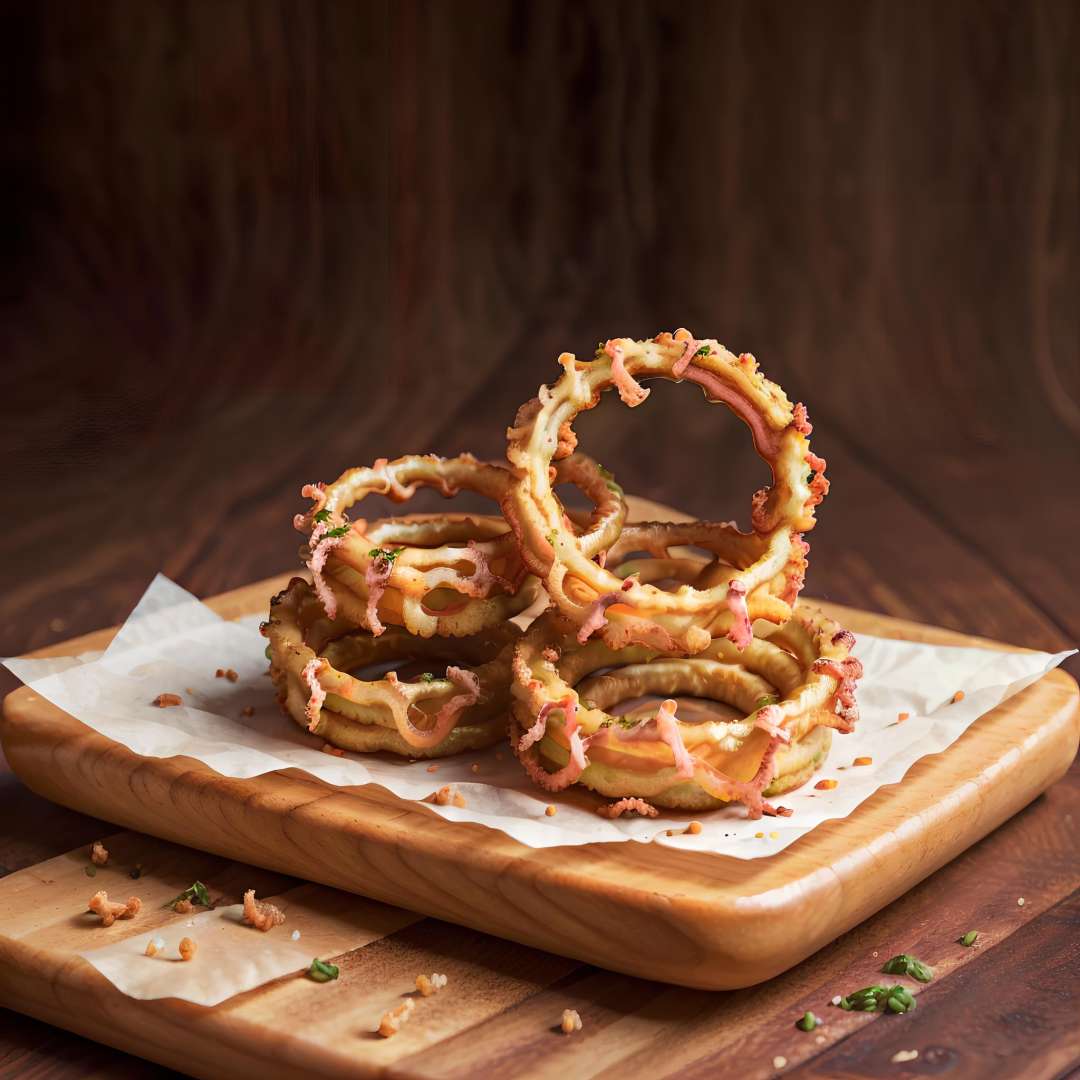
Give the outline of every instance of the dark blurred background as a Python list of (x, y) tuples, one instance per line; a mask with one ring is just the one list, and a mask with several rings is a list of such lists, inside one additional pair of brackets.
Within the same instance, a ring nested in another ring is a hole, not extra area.
[[(0, 454), (4, 524), (0, 654), (22, 651), (122, 619), (158, 568), (203, 596), (295, 566), (300, 485), (383, 455), (426, 450), (499, 455), (514, 409), (555, 373), (560, 350), (588, 354), (599, 339), (685, 327), (756, 355), (767, 373), (808, 406), (833, 485), (816, 530), (807, 592), (1038, 647), (1080, 640), (1080, 333), (1080, 64), (1080, 6), (1074, 2), (606, 2), (188, 3), (134, 0), (126, 3), (6, 3), (0, 38), (10, 106), (1, 138), (5, 179)], [(632, 490), (703, 516), (746, 518), (750, 493), (763, 477), (744, 428), (689, 388), (662, 384), (635, 414), (611, 400), (580, 422), (581, 441)]]

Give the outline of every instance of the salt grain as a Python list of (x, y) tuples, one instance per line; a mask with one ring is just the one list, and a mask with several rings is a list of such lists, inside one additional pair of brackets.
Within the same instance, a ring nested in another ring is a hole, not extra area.
[(899, 1050), (889, 1060), (894, 1063), (902, 1063), (915, 1060), (919, 1057), (919, 1050)]
[(294, 929), (291, 934), (291, 940), (296, 941), (300, 939), (301, 935), (299, 929)]

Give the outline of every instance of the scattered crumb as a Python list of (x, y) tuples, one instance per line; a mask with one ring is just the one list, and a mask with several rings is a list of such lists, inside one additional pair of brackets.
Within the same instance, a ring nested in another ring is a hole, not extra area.
[(446, 805), (450, 803), (452, 798), (452, 790), (450, 786), (446, 785), (429, 795), (424, 801), (440, 805)]
[(285, 914), (273, 904), (256, 900), (254, 889), (249, 889), (243, 895), (243, 917), (246, 922), (261, 931), (266, 932), (285, 921)]
[(185, 897), (178, 900), (173, 904), (173, 911), (179, 914), (190, 914), (193, 909), (193, 905), (190, 899)]
[(775, 808), (775, 816), (786, 817), (790, 817), (794, 814), (794, 810), (791, 808), (780, 806)]
[(470, 767), (471, 771), (475, 774), (479, 773), (481, 767), (479, 763), (473, 763)]
[(430, 773), (434, 773), (438, 771), (440, 767), (438, 764), (432, 764), (427, 767), (426, 772)]
[(898, 714), (897, 721), (898, 723), (903, 722), (909, 719), (910, 714), (907, 712), (901, 712)]
[(687, 826), (686, 833), (693, 835), (699, 835), (703, 830), (702, 822), (697, 821), (691, 821)]
[(772, 1064), (774, 1069), (779, 1070), (784, 1068), (788, 1063), (787, 1059), (782, 1055), (778, 1055), (774, 1057)]
[(557, 807), (553, 805), (548, 805), (545, 809), (545, 815), (549, 817), (555, 816), (557, 812)]
[(1017, 905), (1022, 908), (1025, 904), (1025, 898), (1021, 897), (1017, 899)]
[(130, 897), (126, 903), (114, 902), (109, 901), (106, 892), (102, 890), (94, 894), (87, 905), (89, 910), (100, 917), (102, 926), (108, 927), (118, 918), (126, 919), (134, 917), (141, 909), (141, 900), (137, 897)]
[(148, 941), (144, 953), (147, 957), (152, 957), (164, 949), (165, 945), (164, 939), (160, 937), (155, 937)]
[(841, 995), (835, 995), (831, 1000), (831, 1004), (834, 1006), (839, 1006), (842, 999)]
[(197, 948), (197, 944), (190, 938), (184, 936), (179, 943), (178, 949), (181, 960), (186, 961), (190, 961), (195, 955)]
[(467, 804), (465, 797), (459, 793), (455, 793), (453, 797), (452, 804), (456, 807), (461, 808), (465, 808)]
[(103, 866), (107, 864), (109, 857), (109, 853), (101, 841), (94, 841), (90, 850), (90, 858), (92, 863), (97, 866)]
[(902, 1063), (912, 1061), (919, 1057), (919, 1050), (899, 1050), (889, 1060), (894, 1063)]
[(447, 985), (447, 976), (444, 974), (433, 973), (432, 975), (421, 974), (417, 975), (415, 982), (416, 988), (422, 996), (426, 997), (431, 996)]
[(234, 670), (230, 668), (226, 669), (218, 668), (215, 673), (215, 677), (220, 678), (225, 678), (232, 682), (236, 682), (239, 677), (238, 673)]
[(547, 647), (542, 650), (542, 657), (550, 662), (554, 663), (558, 660), (560, 655), (558, 651), (551, 647)]
[(561, 1029), (564, 1034), (570, 1034), (582, 1030), (582, 1022), (579, 1013), (575, 1010), (565, 1009), (562, 1014), (560, 1025)]
[(321, 751), (332, 756), (343, 757), (345, 756), (345, 751), (326, 742), (324, 742), (320, 748)]
[(301, 933), (298, 929), (294, 929), (290, 934), (291, 940), (296, 941), (300, 939)]
[(242, 708), (240, 712), (240, 716), (249, 717), (253, 716), (255, 712), (255, 708), (249, 705)]
[(779, 833), (775, 831), (771, 831), (769, 834), (769, 838), (774, 840), (779, 838)]
[(820, 1045), (824, 1045), (827, 1041), (827, 1037), (823, 1034), (819, 1034), (815, 1036), (815, 1042)]
[(92, 864), (84, 866), (84, 872), (86, 876), (91, 877), (96, 876), (97, 871), (97, 867)]
[(388, 1038), (396, 1034), (403, 1022), (408, 1019), (415, 1006), (415, 1000), (411, 997), (406, 999), (395, 1008), (384, 1013), (379, 1023), (378, 1032), (383, 1037)]
[(856, 758), (852, 761), (853, 766), (870, 766), (873, 762), (873, 758), (869, 756), (861, 756)]
[(763, 838), (765, 837), (765, 833), (761, 831), (754, 833), (754, 838)]
[(174, 693), (161, 693), (152, 701), (152, 705), (162, 708), (177, 706), (182, 705), (182, 700), (180, 696)]
[(952, 703), (957, 703), (963, 700), (965, 696), (964, 691), (959, 690), (952, 696)]
[(835, 779), (824, 779), (819, 781), (815, 785), (815, 789), (820, 790), (830, 790), (835, 789), (838, 785), (838, 781)]

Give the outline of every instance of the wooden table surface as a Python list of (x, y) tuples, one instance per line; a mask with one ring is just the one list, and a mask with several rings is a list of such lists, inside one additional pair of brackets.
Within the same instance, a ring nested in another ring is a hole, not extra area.
[[(299, 485), (382, 455), (425, 450), (500, 455), (503, 429), (566, 348), (585, 355), (600, 338), (685, 326), (757, 355), (766, 372), (808, 405), (833, 487), (813, 536), (809, 594), (1046, 650), (1080, 642), (1080, 434), (1077, 5), (1066, 0), (847, 3), (548, 0), (539, 4), (170, 4), (8, 4), (0, 44), (19, 102), (1, 137), (8, 187), (0, 362), (0, 655), (17, 654), (122, 620), (157, 569), (205, 597), (294, 566)], [(785, 978), (783, 988), (731, 996), (754, 1013), (805, 985), (849, 989), (871, 971), (868, 954), (936, 942), (936, 928), (972, 919), (998, 936), (922, 997), (915, 1015), (864, 1023), (796, 1075), (1062, 1076), (1077, 1066), (1077, 830), (1080, 772), (1065, 781), (951, 866)], [(580, 421), (581, 442), (637, 493), (716, 518), (739, 514), (763, 476), (744, 429), (682, 388), (663, 386), (634, 414), (609, 402)], [(670, 1016), (670, 1036), (634, 1061), (655, 1076), (675, 1048), (694, 1074), (720, 1076), (732, 1066), (704, 999), (579, 968), (565, 977), (596, 1025)], [(155, 1068), (10, 1013), (0, 1017), (0, 1072), (41, 1077), (156, 1075)], [(105, 826), (36, 799), (8, 773), (0, 773), (0, 869), (9, 872), (92, 840)], [(465, 1040), (480, 1068), (528, 1071), (532, 1045), (511, 1016)], [(919, 1063), (889, 1065), (894, 1049), (917, 1047)], [(744, 1050), (771, 1056), (768, 1037)]]

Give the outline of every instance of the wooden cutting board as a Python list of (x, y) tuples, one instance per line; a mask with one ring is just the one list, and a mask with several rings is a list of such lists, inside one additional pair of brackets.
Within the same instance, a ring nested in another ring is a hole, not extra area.
[[(7, 696), (0, 738), (11, 766), (31, 789), (54, 801), (164, 839), (339, 888), (614, 970), (708, 990), (748, 986), (785, 971), (901, 894), (1011, 816), (1062, 776), (1076, 753), (1080, 723), (1080, 692), (1071, 677), (1056, 670), (975, 723), (949, 750), (917, 761), (901, 783), (882, 788), (846, 819), (823, 824), (776, 856), (747, 861), (628, 842), (535, 850), (480, 825), (443, 820), (422, 804), (403, 801), (378, 788), (339, 790), (292, 769), (244, 780), (227, 779), (191, 759), (143, 759), (87, 728), (25, 687)], [(855, 631), (929, 642), (998, 648), (1005, 646), (950, 631), (824, 603), (820, 606)], [(262, 611), (286, 575), (210, 599), (209, 606), (228, 618)], [(112, 632), (103, 631), (48, 649), (50, 655), (104, 647)], [(638, 502), (635, 517), (652, 515), (657, 508)]]

